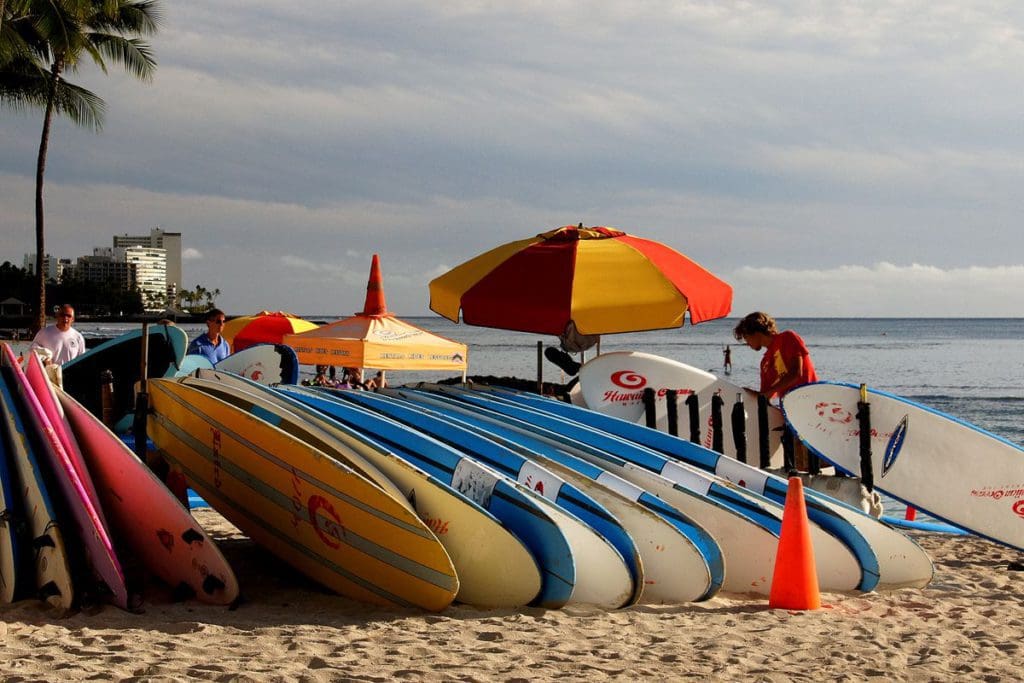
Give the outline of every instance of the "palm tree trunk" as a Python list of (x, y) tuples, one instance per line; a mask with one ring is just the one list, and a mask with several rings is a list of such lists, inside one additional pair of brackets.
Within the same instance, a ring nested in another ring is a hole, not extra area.
[(58, 83), (60, 76), (62, 63), (62, 59), (55, 59), (51, 69), (51, 77), (37, 162), (35, 203), (36, 225), (36, 282), (38, 290), (38, 304), (36, 327), (36, 331), (46, 326), (46, 275), (43, 270), (43, 265), (45, 257), (45, 241), (43, 195), (43, 189), (47, 152)]

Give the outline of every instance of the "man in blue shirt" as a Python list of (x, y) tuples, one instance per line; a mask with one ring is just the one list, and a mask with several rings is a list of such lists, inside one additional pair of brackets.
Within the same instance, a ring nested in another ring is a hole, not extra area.
[(208, 311), (206, 318), (207, 332), (200, 335), (191, 341), (188, 347), (187, 354), (202, 355), (214, 364), (231, 354), (230, 347), (227, 341), (221, 334), (226, 318), (224, 312), (219, 309), (215, 308)]

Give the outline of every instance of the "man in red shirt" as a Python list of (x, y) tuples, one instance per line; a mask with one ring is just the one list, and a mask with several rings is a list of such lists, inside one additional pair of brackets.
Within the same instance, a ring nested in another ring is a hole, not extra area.
[(779, 332), (772, 317), (762, 312), (754, 312), (743, 318), (734, 329), (734, 335), (737, 340), (742, 341), (755, 351), (766, 349), (760, 365), (760, 375), (761, 381), (760, 392), (770, 399), (776, 396), (780, 397), (794, 387), (818, 380), (809, 352), (802, 338), (794, 332), (789, 330)]

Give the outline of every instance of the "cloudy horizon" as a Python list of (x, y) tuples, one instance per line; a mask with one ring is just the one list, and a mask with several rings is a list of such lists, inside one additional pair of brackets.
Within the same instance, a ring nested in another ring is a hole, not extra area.
[[(98, 135), (60, 121), (52, 132), (45, 190), (48, 252), (70, 258), (110, 244), (113, 234), (147, 234), (152, 226), (183, 234), (185, 285), (221, 289), (218, 305), (233, 314), (273, 309), (346, 315), (361, 309), (371, 254), (380, 254), (389, 308), (403, 315), (428, 315), (428, 280), (488, 248), (567, 224), (606, 225), (669, 244), (734, 286), (734, 317), (759, 308), (781, 317), (1024, 317), (1024, 240), (1018, 227), (1024, 172), (1020, 119), (1024, 101), (1018, 66), (1024, 54), (1024, 9), (1012, 4), (981, 9), (954, 3), (871, 2), (833, 8), (810, 2), (782, 2), (766, 8), (739, 3), (398, 2), (317, 2), (291, 7), (255, 0), (165, 2), (163, 28), (151, 41), (159, 66), (151, 85), (86, 66), (73, 78), (107, 100), (106, 126)], [(41, 113), (2, 110), (0, 144), (0, 259), (19, 264), (34, 249), (33, 191)]]

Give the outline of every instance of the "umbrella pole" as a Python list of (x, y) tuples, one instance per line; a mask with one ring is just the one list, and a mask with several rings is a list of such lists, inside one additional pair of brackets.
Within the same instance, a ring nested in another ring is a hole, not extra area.
[(537, 392), (543, 395), (543, 341), (539, 340), (537, 342)]

